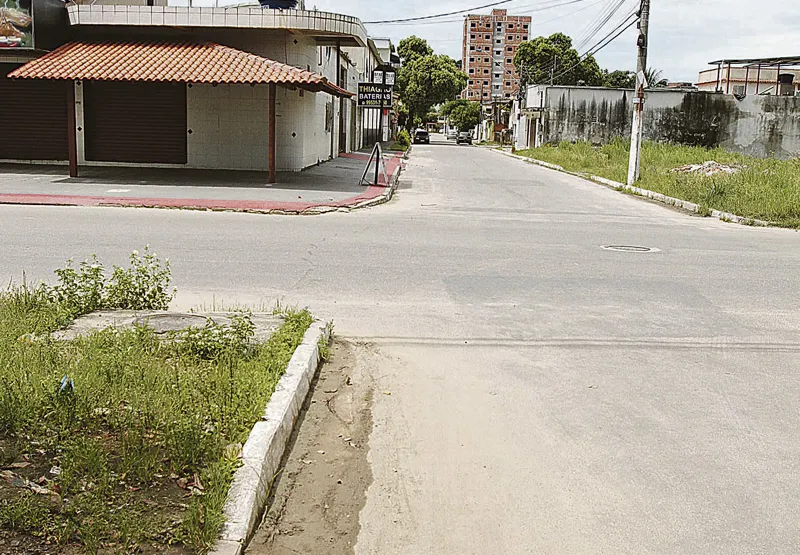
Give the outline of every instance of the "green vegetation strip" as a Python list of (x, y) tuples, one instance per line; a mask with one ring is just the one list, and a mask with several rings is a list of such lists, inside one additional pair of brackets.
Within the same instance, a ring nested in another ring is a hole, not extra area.
[[(713, 149), (646, 142), (643, 148), (641, 177), (635, 186), (700, 205), (702, 214), (714, 209), (744, 217), (767, 221), (783, 227), (800, 228), (800, 159), (783, 160), (755, 158), (718, 149)], [(629, 141), (618, 140), (598, 148), (587, 143), (561, 143), (556, 147), (546, 146), (517, 152), (517, 154), (562, 166), (566, 170), (594, 175), (624, 183), (627, 179)], [(699, 164), (712, 160), (738, 169), (738, 173), (709, 176), (671, 171), (684, 165)]]
[(203, 553), (212, 545), (223, 522), (223, 508), (241, 449), (254, 423), (258, 421), (290, 359), (313, 319), (307, 311), (285, 311), (285, 324), (264, 344), (253, 343), (254, 327), (247, 312), (237, 315), (228, 326), (217, 325), (175, 333), (166, 340), (145, 326), (127, 330), (108, 329), (68, 342), (53, 340), (50, 334), (91, 310), (111, 308), (138, 309), (165, 309), (171, 298), (169, 266), (148, 252), (132, 255), (130, 268), (115, 268), (109, 279), (96, 259), (58, 271), (59, 285), (20, 286), (0, 293), (0, 523), (0, 542), (9, 537), (33, 550), (59, 546), (63, 552), (138, 552)]

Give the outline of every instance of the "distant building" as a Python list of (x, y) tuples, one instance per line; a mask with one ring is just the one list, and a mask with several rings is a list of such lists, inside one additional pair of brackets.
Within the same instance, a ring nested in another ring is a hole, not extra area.
[(702, 91), (718, 92), (740, 96), (759, 94), (794, 96), (800, 94), (800, 57), (796, 58), (727, 60), (716, 61), (709, 64), (715, 66), (699, 72), (697, 88)]
[(506, 10), (493, 10), (491, 15), (468, 15), (465, 19), (464, 25), (462, 66), (468, 77), (468, 86), (462, 94), (464, 99), (487, 101), (500, 99), (509, 101), (519, 86), (519, 76), (513, 63), (519, 44), (529, 39), (529, 33), (532, 20), (530, 16), (509, 16)]

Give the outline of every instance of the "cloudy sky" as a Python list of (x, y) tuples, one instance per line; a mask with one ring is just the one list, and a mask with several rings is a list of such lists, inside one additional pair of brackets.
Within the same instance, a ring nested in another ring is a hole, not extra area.
[[(649, 65), (663, 71), (666, 78), (675, 81), (696, 81), (698, 72), (708, 67), (707, 63), (714, 59), (797, 55), (800, 17), (794, 0), (652, 0), (651, 31)], [(571, 5), (561, 5), (571, 0), (514, 0), (503, 6), (513, 15), (531, 15), (533, 19), (532, 37), (561, 31), (573, 37), (580, 37), (615, 0), (577, 0)], [(307, 10), (315, 6), (320, 10), (354, 15), (366, 22), (437, 14), (488, 4), (492, 0), (411, 0), (366, 2), (362, 0), (306, 0)], [(371, 36), (389, 36), (395, 43), (412, 33), (425, 38), (437, 51), (460, 59), (463, 28), (460, 15), (435, 24), (429, 22), (403, 25), (366, 25)], [(635, 69), (635, 29), (630, 29), (597, 55), (601, 67), (612, 69)], [(592, 46), (638, 5), (639, 0), (627, 0), (615, 16), (587, 47)], [(489, 8), (475, 13), (490, 13)]]

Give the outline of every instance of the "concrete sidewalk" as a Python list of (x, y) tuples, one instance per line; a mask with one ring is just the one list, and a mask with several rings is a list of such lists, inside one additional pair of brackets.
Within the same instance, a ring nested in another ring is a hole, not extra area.
[[(266, 172), (221, 171), (136, 168), (83, 167), (79, 178), (68, 178), (65, 166), (0, 165), (0, 204), (65, 205), (88, 206), (127, 206), (288, 213), (309, 213), (352, 208), (366, 204), (379, 203), (381, 199), (390, 197), (394, 182), (388, 188), (382, 175), (377, 186), (361, 186), (359, 181), (369, 158), (369, 154), (351, 153), (300, 172), (278, 173), (278, 184), (267, 184)], [(402, 153), (386, 153), (388, 180), (402, 167)]]

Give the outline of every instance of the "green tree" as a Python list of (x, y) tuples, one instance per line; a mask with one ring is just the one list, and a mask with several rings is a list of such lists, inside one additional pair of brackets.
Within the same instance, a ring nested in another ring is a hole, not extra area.
[(474, 102), (470, 102), (456, 105), (450, 113), (449, 117), (451, 124), (458, 128), (459, 131), (469, 131), (478, 125), (480, 121), (480, 105)]
[(630, 89), (635, 88), (636, 81), (636, 77), (635, 73), (628, 71), (618, 70), (611, 72), (604, 70), (603, 79), (603, 86), (610, 88), (628, 88)]
[(538, 37), (520, 44), (514, 59), (514, 63), (520, 76), (523, 86), (530, 84), (549, 84), (553, 79), (553, 84), (564, 85), (576, 85), (580, 83), (591, 86), (599, 86), (603, 84), (603, 74), (593, 55), (582, 59), (576, 50), (572, 46), (572, 38), (562, 33), (556, 33), (548, 37)]
[(468, 101), (464, 99), (454, 99), (456, 100), (451, 100), (444, 103), (441, 108), (440, 111), (441, 116), (446, 118), (449, 117), (452, 112), (456, 107), (468, 104)]
[(668, 83), (667, 79), (663, 78), (663, 71), (653, 68), (648, 68), (645, 73), (649, 88), (663, 88), (667, 87)]
[(467, 85), (467, 75), (459, 71), (453, 59), (444, 55), (429, 54), (424, 56), (415, 58), (405, 64), (398, 72), (396, 89), (400, 100), (407, 109), (409, 115), (407, 123), (423, 119), (427, 114), (431, 107), (456, 98)]
[(404, 64), (410, 63), (417, 59), (433, 54), (433, 50), (424, 39), (423, 39), (413, 35), (400, 41), (397, 52)]

